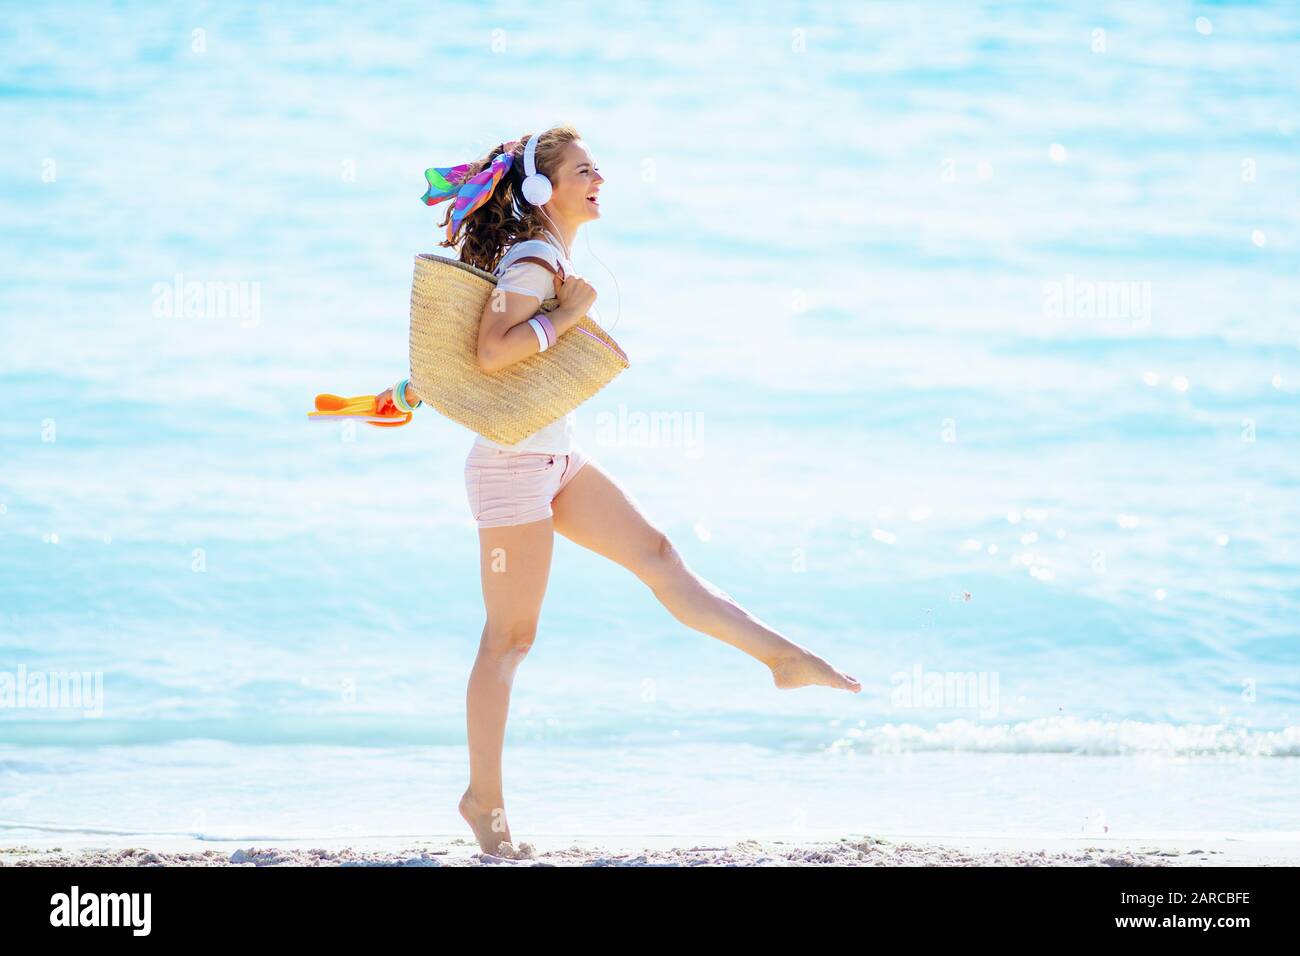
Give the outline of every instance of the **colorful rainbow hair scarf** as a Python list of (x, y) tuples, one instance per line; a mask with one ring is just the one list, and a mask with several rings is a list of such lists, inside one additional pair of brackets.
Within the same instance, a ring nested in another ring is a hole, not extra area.
[(513, 161), (512, 147), (517, 143), (502, 144), (504, 151), (478, 173), (470, 176), (469, 171), (474, 163), (465, 163), (452, 167), (435, 167), (425, 171), (428, 189), (422, 198), (426, 205), (432, 206), (449, 199), (454, 200), (450, 218), (448, 222), (448, 241), (454, 241), (465, 219), (488, 200), (503, 177), (511, 168)]

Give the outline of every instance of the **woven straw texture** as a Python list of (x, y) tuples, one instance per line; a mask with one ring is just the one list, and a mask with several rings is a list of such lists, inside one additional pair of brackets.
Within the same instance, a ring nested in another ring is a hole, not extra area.
[[(423, 401), (449, 418), (498, 443), (513, 445), (576, 408), (630, 365), (625, 353), (604, 330), (586, 316), (558, 339), (555, 345), (497, 372), (484, 372), (477, 363), (477, 344), (480, 319), (497, 280), (495, 275), (443, 256), (421, 254), (416, 257), (411, 298), (410, 349), (411, 383)], [(542, 311), (549, 312), (557, 305), (553, 298), (542, 305)]]

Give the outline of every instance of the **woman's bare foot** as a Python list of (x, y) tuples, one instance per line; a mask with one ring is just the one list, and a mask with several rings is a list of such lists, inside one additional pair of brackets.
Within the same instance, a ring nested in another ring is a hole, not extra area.
[(479, 802), (468, 788), (459, 801), (459, 812), (470, 826), (483, 853), (496, 855), (502, 844), (510, 841), (508, 825), (503, 807), (489, 807)]
[(789, 689), (811, 685), (819, 685), (846, 690), (856, 693), (861, 690), (861, 685), (856, 679), (837, 670), (826, 661), (810, 651), (801, 649), (792, 656), (781, 658), (771, 665), (772, 674), (776, 686), (781, 689)]

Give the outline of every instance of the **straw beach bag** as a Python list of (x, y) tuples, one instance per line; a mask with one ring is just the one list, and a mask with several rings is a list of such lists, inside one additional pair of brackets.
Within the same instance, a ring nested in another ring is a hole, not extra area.
[[(497, 372), (484, 372), (477, 363), (479, 321), (498, 278), (471, 265), (442, 256), (420, 253), (415, 259), (411, 301), (410, 344), (411, 384), (422, 400), (447, 417), (498, 443), (512, 445), (569, 413), (630, 365), (626, 355), (610, 336), (587, 316), (557, 340), (555, 345)], [(551, 312), (558, 304), (554, 298), (542, 304), (542, 312)]]

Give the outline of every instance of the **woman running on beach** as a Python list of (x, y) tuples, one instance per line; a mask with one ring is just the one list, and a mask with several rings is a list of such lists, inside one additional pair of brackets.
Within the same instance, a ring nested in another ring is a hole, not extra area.
[[(470, 780), (458, 806), (484, 852), (494, 853), (511, 838), (504, 810), (502, 753), (513, 675), (534, 641), (549, 573), (555, 532), (627, 568), (641, 580), (680, 623), (736, 647), (768, 667), (778, 689), (819, 685), (859, 692), (860, 683), (754, 617), (722, 590), (692, 572), (667, 536), (649, 520), (613, 478), (574, 443), (576, 413), (572, 412), (515, 444), (505, 447), (478, 435), (465, 462), (466, 489), (480, 538), (480, 571), (486, 619), (466, 695)], [(589, 151), (573, 127), (561, 126), (499, 146), (469, 166), (469, 176), (485, 169), (504, 152), (512, 157), (507, 171), (443, 246), (458, 249), (459, 259), (498, 276), (497, 290), (482, 313), (477, 356), (484, 371), (499, 371), (538, 352), (571, 329), (596, 301), (595, 289), (572, 271), (570, 254), (579, 226), (600, 216), (598, 195), (604, 180)], [(413, 408), (421, 401), (406, 379), (377, 396), (380, 411)], [(538, 306), (554, 295), (559, 307), (542, 316)], [(425, 196), (430, 205), (448, 196)]]

